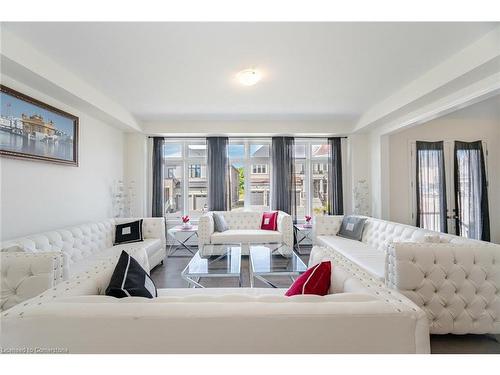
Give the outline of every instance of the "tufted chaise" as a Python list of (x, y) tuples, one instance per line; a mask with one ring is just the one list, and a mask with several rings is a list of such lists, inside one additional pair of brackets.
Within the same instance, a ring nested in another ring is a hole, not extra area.
[(166, 255), (165, 244), (165, 231), (164, 218), (143, 218), (143, 233), (144, 241), (140, 242), (113, 246), (115, 225), (136, 220), (136, 218), (120, 218), (112, 219), (65, 228), (6, 241), (0, 245), (2, 249), (15, 249), (29, 253), (52, 252), (62, 252), (64, 260), (64, 279), (68, 279), (73, 275), (84, 271), (90, 267), (98, 260), (120, 251), (141, 248), (145, 250), (148, 256), (149, 265), (151, 269), (160, 263)]
[(489, 333), (500, 334), (500, 245), (435, 232), (397, 223), (367, 217), (361, 242), (336, 236), (342, 220), (342, 216), (317, 216), (313, 224), (313, 242), (325, 247), (314, 250), (322, 254), (311, 254), (311, 257), (330, 258), (334, 256), (348, 259), (356, 263), (364, 272), (368, 272), (391, 288), (396, 289), (413, 301), (426, 312), (429, 320), (431, 333), (441, 334), (450, 333), (458, 334), (473, 333), (478, 334)]
[(1, 342), (5, 348), (64, 348), (70, 353), (306, 353), (430, 353), (427, 319), (423, 311), (405, 297), (389, 289), (369, 275), (356, 272), (356, 265), (349, 261), (337, 262), (331, 281), (331, 294), (326, 296), (304, 295), (285, 297), (283, 289), (260, 288), (190, 288), (158, 289), (159, 298), (151, 299), (136, 297), (118, 299), (103, 295), (117, 258), (101, 261), (85, 273), (63, 282), (37, 296), (2, 313), (1, 318)]
[[(293, 224), (291, 216), (282, 211), (278, 211), (278, 231), (261, 230), (262, 212), (244, 211), (223, 211), (222, 213), (230, 229), (221, 233), (214, 231), (214, 220), (211, 212), (207, 213), (200, 218), (198, 225), (198, 241), (199, 249), (203, 249), (203, 246), (207, 244), (223, 244), (240, 243), (244, 244), (255, 243), (284, 243), (293, 248)], [(248, 246), (242, 246), (242, 255), (248, 255)]]

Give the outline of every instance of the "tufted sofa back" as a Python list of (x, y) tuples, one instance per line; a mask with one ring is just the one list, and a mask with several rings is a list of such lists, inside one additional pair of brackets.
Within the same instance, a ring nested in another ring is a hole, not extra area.
[[(18, 247), (21, 251), (33, 253), (44, 252), (62, 252), (65, 256), (65, 261), (69, 265), (91, 256), (113, 246), (115, 231), (115, 225), (136, 220), (138, 218), (119, 218), (84, 224), (42, 233), (35, 234), (20, 238), (7, 241), (0, 245), (2, 249)], [(165, 233), (164, 222), (162, 218), (143, 218), (143, 235), (145, 239), (150, 238), (160, 238), (164, 243), (165, 239)]]
[(244, 211), (224, 211), (222, 213), (230, 229), (237, 229), (235, 230), (244, 229), (260, 229), (261, 221), (262, 217), (262, 213), (258, 212)]
[[(424, 242), (426, 235), (430, 234), (439, 235), (439, 242), (460, 245), (474, 244), (476, 246), (496, 246), (488, 242), (469, 239), (449, 234), (440, 233), (404, 224), (368, 217), (364, 227), (362, 241), (375, 249), (382, 251), (386, 251), (389, 245), (394, 242)], [(343, 216), (338, 214), (337, 216), (317, 216), (314, 218), (313, 233), (313, 239), (318, 236), (325, 235), (327, 236), (336, 235), (339, 231)]]
[(32, 253), (43, 252), (64, 252), (67, 258), (66, 261), (70, 264), (90, 256), (113, 245), (114, 227), (114, 220), (110, 219), (104, 221), (85, 224), (47, 232), (35, 234), (1, 243), (2, 249), (18, 245), (23, 251)]

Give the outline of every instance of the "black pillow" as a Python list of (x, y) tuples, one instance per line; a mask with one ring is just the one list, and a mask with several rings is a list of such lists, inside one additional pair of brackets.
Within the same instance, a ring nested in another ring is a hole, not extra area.
[(142, 225), (143, 221), (142, 219), (136, 221), (117, 225), (115, 227), (115, 238), (114, 245), (126, 243), (130, 243), (143, 241), (142, 229)]
[(118, 298), (128, 297), (132, 296), (137, 297), (141, 297), (152, 298), (157, 297), (157, 290), (155, 284), (147, 273), (135, 259), (123, 250), (111, 278), (110, 283), (105, 292), (106, 295)]
[(367, 219), (362, 217), (348, 215), (343, 217), (342, 223), (339, 231), (337, 234), (338, 236), (355, 240), (360, 241), (362, 240), (362, 236), (365, 223)]

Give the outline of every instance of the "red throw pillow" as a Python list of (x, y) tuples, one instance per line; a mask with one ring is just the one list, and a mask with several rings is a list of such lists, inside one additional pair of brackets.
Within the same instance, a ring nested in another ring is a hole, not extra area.
[(268, 230), (275, 231), (277, 230), (277, 226), (278, 212), (276, 211), (274, 212), (264, 212), (262, 218), (261, 225), (261, 229), (264, 230)]
[(331, 261), (325, 261), (310, 268), (299, 277), (295, 281), (285, 294), (287, 296), (306, 294), (313, 294), (323, 296), (328, 294), (331, 280)]

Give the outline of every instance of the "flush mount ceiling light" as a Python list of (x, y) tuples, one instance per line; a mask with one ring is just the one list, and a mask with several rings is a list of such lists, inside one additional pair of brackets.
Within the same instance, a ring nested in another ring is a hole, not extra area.
[(260, 72), (258, 70), (254, 69), (246, 69), (241, 71), (237, 74), (237, 78), (239, 82), (243, 85), (248, 86), (250, 86), (254, 85), (261, 80), (262, 76)]

